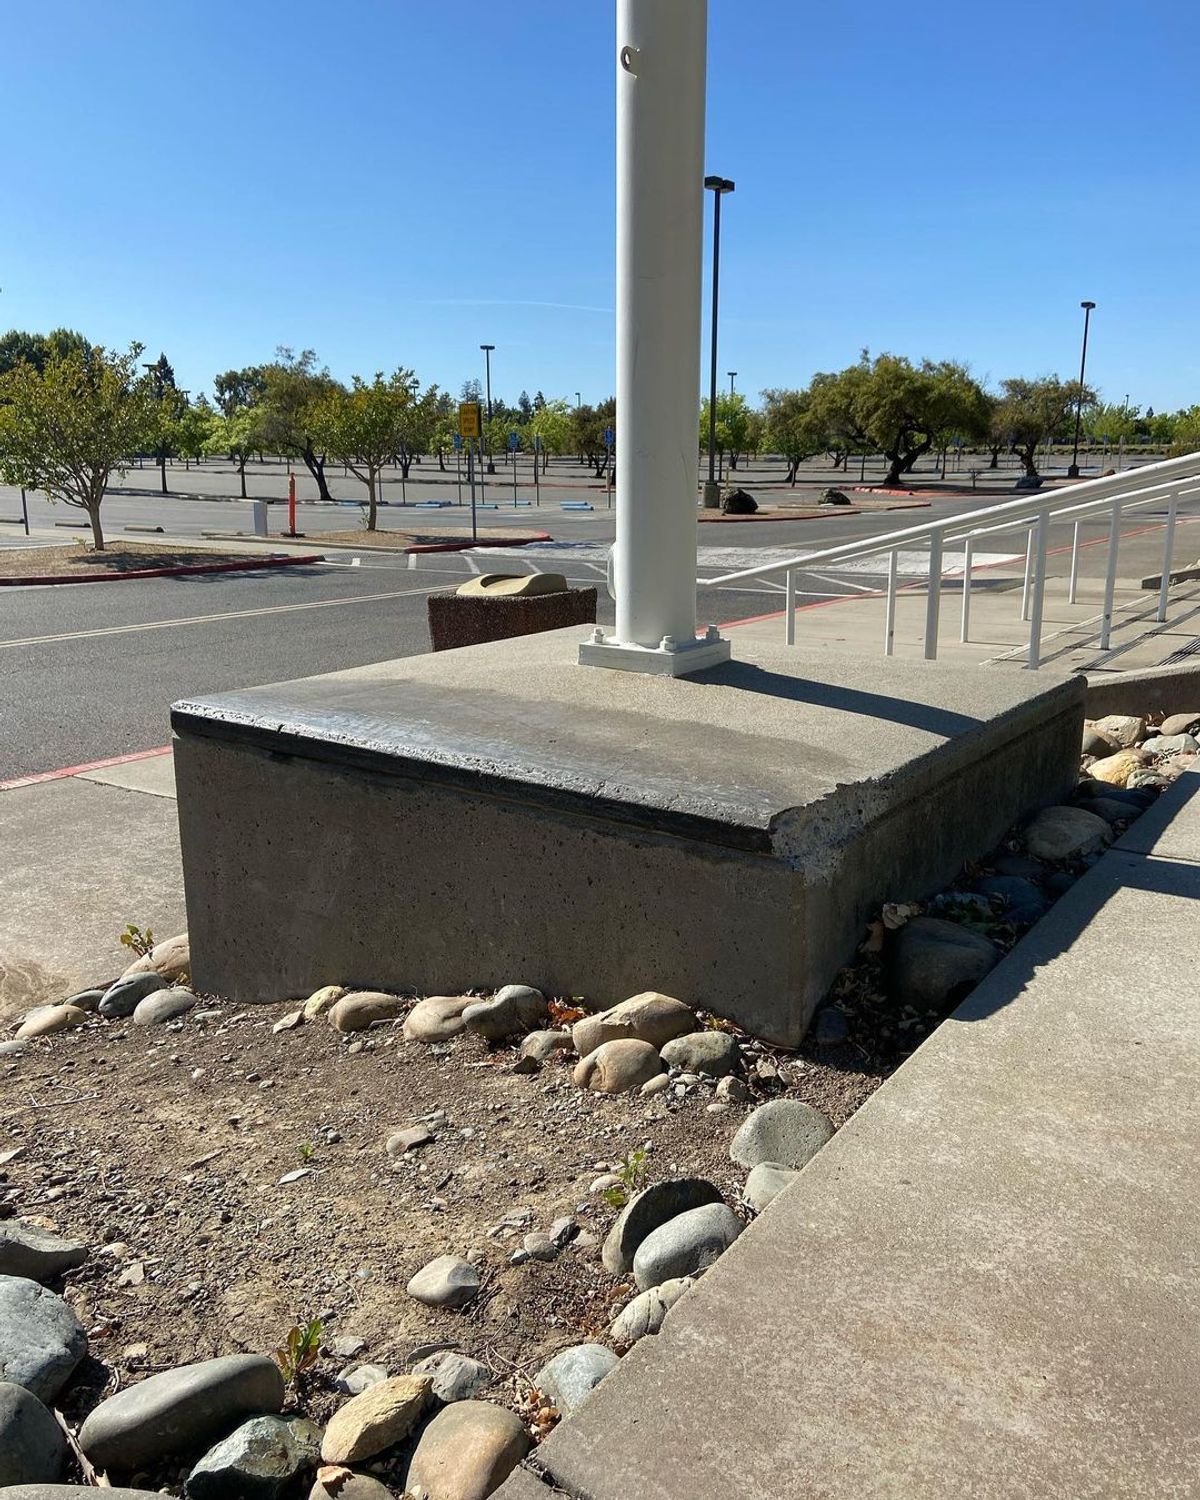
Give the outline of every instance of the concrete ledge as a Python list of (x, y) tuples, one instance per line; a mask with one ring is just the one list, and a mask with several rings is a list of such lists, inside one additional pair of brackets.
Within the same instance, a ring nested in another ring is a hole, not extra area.
[(441, 651), (596, 622), (597, 591), (594, 587), (575, 587), (549, 593), (517, 597), (482, 597), (451, 593), (430, 595), (427, 602), (430, 637), (433, 651)]
[(1120, 673), (1094, 676), (1087, 681), (1087, 715), (1093, 719), (1115, 713), (1144, 715), (1149, 712), (1159, 712), (1166, 715), (1200, 709), (1200, 655), (1191, 662)]
[[(1182, 1500), (1197, 1493), (1196, 1433), (1200, 1430), (1200, 1200), (1195, 1189), (1200, 1147), (1200, 1006), (1196, 1004), (1195, 961), (1200, 931), (1200, 774), (1188, 773), (1075, 887), (902, 1068), (873, 1096), (667, 1318), (538, 1450), (537, 1461), (564, 1492), (581, 1500), (678, 1500), (735, 1494), (739, 1500), (841, 1500), (850, 1495), (922, 1500)], [(501, 1500), (534, 1494), (525, 1480), (497, 1492)]]

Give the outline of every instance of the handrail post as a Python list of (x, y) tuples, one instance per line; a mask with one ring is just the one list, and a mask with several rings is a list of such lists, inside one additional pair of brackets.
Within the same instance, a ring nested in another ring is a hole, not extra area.
[(1049, 510), (1043, 510), (1039, 514), (1035, 530), (1035, 558), (1033, 584), (1033, 592), (1028, 653), (1028, 667), (1035, 671), (1040, 665), (1040, 641), (1042, 632), (1047, 560), (1047, 537), (1049, 526)]
[(937, 656), (938, 636), (942, 574), (943, 532), (937, 531), (930, 537), (929, 574), (924, 654), (926, 660), (935, 660)]
[(785, 575), (786, 591), (786, 605), (785, 643), (790, 646), (795, 644), (796, 583), (794, 570), (789, 569)]
[(973, 538), (968, 536), (964, 542), (964, 563), (960, 639), (961, 643), (968, 643), (969, 637), (973, 550)]
[(1076, 604), (1080, 546), (1081, 526), (1081, 520), (1076, 520), (1073, 525), (1072, 548), (1069, 581), (1068, 604)]
[(898, 568), (898, 552), (894, 550), (889, 554), (887, 597), (885, 616), (885, 655), (890, 656), (894, 654), (895, 617)]
[(1173, 491), (1169, 501), (1163, 554), (1158, 606), (1156, 617), (1158, 623), (1166, 622), (1170, 577), (1170, 570), (1172, 558), (1178, 499), (1178, 491)]
[(1021, 621), (1028, 621), (1029, 617), (1031, 575), (1032, 569), (1032, 556), (1034, 532), (1034, 528), (1030, 527), (1027, 532), (1026, 542), (1024, 575), (1022, 595), (1021, 616)]
[(1104, 602), (1099, 644), (1101, 650), (1108, 650), (1110, 644), (1116, 572), (1120, 537), (1121, 502), (1118, 498), (1113, 503), (1111, 512), (1108, 543), (1109, 551), (1105, 581)]

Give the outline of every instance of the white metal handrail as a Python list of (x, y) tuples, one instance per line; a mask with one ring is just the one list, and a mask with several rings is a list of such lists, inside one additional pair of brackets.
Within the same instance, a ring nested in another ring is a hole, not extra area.
[[(1028, 666), (1035, 668), (1040, 664), (1048, 533), (1053, 521), (1071, 521), (1074, 527), (1067, 602), (1076, 603), (1081, 524), (1093, 512), (1108, 516), (1109, 524), (1103, 610), (1099, 634), (1101, 650), (1109, 649), (1122, 514), (1168, 501), (1157, 621), (1165, 621), (1178, 500), (1200, 494), (1200, 452), (1074, 485), (1056, 492), (1041, 493), (994, 505), (971, 514), (922, 524), (698, 581), (701, 587), (719, 587), (749, 579), (783, 575), (785, 586), (785, 641), (795, 643), (796, 573), (873, 557), (888, 557), (884, 639), (885, 654), (893, 655), (899, 549), (927, 543), (929, 550), (925, 639), (925, 657), (936, 659), (942, 577), (962, 576), (963, 594), (960, 640), (968, 641), (974, 543), (982, 537), (1027, 527), (1021, 619), (1029, 622)], [(943, 573), (943, 559), (947, 542), (964, 545), (963, 567)]]

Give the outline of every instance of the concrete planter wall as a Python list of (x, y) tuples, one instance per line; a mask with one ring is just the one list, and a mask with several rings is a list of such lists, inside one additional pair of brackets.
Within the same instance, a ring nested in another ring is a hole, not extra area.
[(597, 592), (594, 587), (578, 587), (555, 593), (513, 598), (468, 597), (455, 594), (434, 594), (428, 598), (428, 618), (432, 648), (434, 652), (538, 633), (575, 625), (594, 624), (596, 620)]

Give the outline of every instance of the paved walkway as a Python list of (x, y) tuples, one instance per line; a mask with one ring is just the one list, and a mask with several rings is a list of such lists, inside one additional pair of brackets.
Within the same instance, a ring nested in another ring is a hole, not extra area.
[[(1196, 982), (1200, 911), (1200, 774), (1188, 773), (1075, 888), (863, 1108), (669, 1316), (662, 1334), (644, 1340), (536, 1454), (544, 1475), (577, 1500), (846, 1500), (846, 1496), (925, 1500), (1180, 1500), (1200, 1494), (1200, 1192), (1200, 1010)], [(501, 1500), (543, 1500), (548, 1491), (527, 1470), (500, 1489)]]

